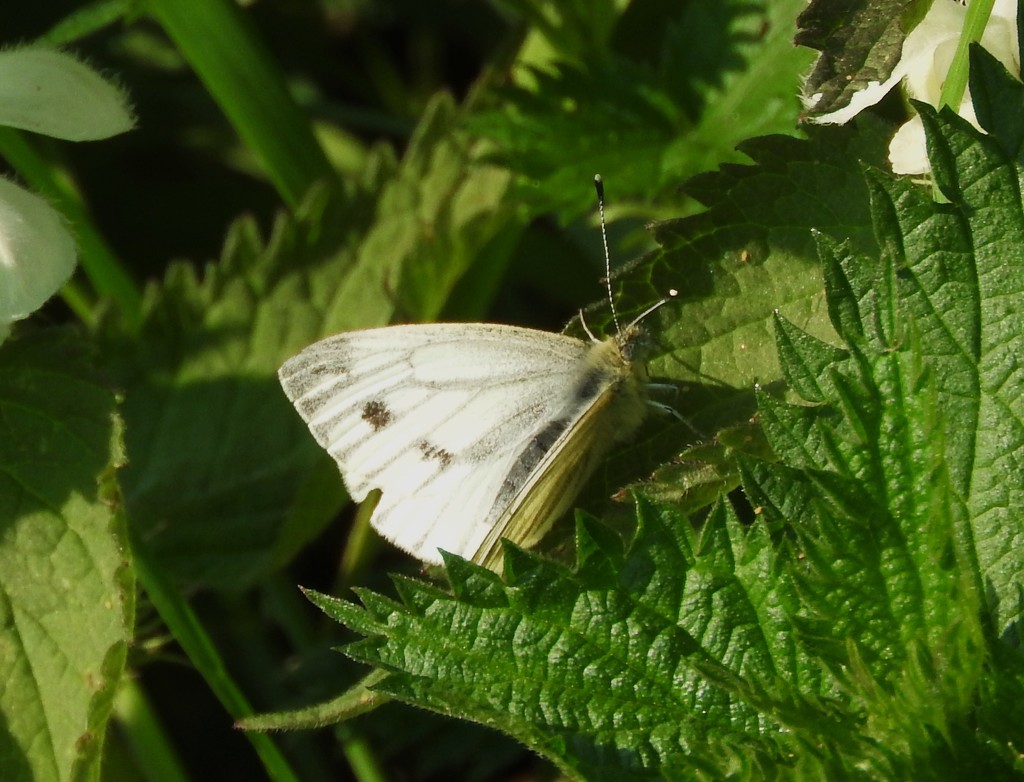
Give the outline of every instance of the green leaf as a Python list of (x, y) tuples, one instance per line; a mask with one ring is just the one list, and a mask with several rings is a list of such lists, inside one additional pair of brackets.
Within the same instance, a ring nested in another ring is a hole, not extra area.
[[(626, 556), (617, 584), (610, 569), (597, 566), (605, 555), (595, 548), (588, 566), (577, 575), (524, 553), (518, 575), (506, 588), (500, 605), (490, 597), (494, 575), (465, 562), (463, 573), (481, 579), (477, 584), (452, 578), (459, 600), (403, 580), (403, 606), (387, 615), (353, 617), (354, 607), (321, 598), (316, 602), (332, 616), (357, 622), (376, 637), (345, 648), (355, 658), (374, 662), (394, 672), (378, 689), (436, 710), (468, 717), (512, 733), (572, 774), (590, 779), (651, 779), (645, 768), (682, 769), (681, 745), (692, 743), (695, 758), (711, 757), (729, 742), (728, 714), (734, 677), (727, 667), (714, 661), (692, 633), (705, 630), (703, 613), (687, 607), (687, 597), (697, 598), (706, 579), (687, 571), (689, 543), (675, 538), (686, 527), (679, 520), (645, 510), (642, 518), (651, 528)], [(693, 699), (679, 694), (678, 684), (704, 670), (712, 672), (715, 683)], [(677, 575), (671, 581), (652, 580), (652, 573)], [(646, 660), (641, 666), (627, 664), (639, 654)], [(677, 627), (668, 616), (685, 616)]]
[(96, 778), (113, 696), (122, 675), (134, 621), (134, 584), (114, 470), (123, 462), (120, 425), (112, 395), (92, 367), (93, 357), (80, 340), (65, 332), (41, 332), (9, 340), (0, 349), (0, 665), (4, 683), (0, 691), (0, 753), (5, 781)]
[[(988, 656), (1010, 664), (994, 677), (1012, 692), (1020, 692), (1021, 665), (1010, 661), (1003, 644), (1015, 636), (1021, 608), (1021, 561), (1014, 542), (1022, 529), (1015, 496), (1022, 479), (1020, 382), (1013, 362), (1022, 335), (1016, 318), (1007, 317), (1006, 304), (1019, 299), (1024, 281), (1018, 171), (1000, 139), (982, 136), (956, 116), (919, 106), (927, 130), (936, 178), (950, 204), (935, 204), (921, 188), (871, 172), (872, 208), (884, 252), (882, 265), (850, 253), (829, 254), (825, 266), (836, 327), (852, 348), (851, 358), (835, 365), (832, 381), (843, 416), (822, 408), (793, 408), (783, 417), (772, 404), (762, 408), (765, 430), (782, 460), (810, 469), (817, 491), (795, 495), (767, 469), (755, 470), (747, 482), (754, 502), (763, 504), (767, 518), (785, 519), (807, 544), (805, 564), (794, 570), (795, 584), (808, 603), (801, 618), (807, 636), (819, 639), (835, 671), (861, 669), (856, 684), (891, 736), (879, 739), (893, 751), (903, 744), (907, 757), (888, 759), (907, 766), (914, 754), (931, 756), (930, 776), (945, 763), (1010, 768), (1018, 763), (999, 749), (1000, 741), (1020, 747), (1023, 737), (995, 715), (1007, 702), (991, 694), (995, 684), (982, 673)], [(956, 735), (959, 760), (946, 759), (930, 731)], [(970, 741), (975, 721), (988, 725), (989, 734)]]
[[(1024, 225), (1018, 193), (1019, 181), (1014, 159), (1007, 159), (995, 141), (944, 113), (949, 125), (943, 129), (935, 112), (921, 109), (930, 146), (939, 152), (933, 162), (936, 180), (953, 204), (950, 210), (961, 235), (956, 245), (945, 245), (949, 255), (928, 261), (941, 261), (963, 292), (958, 309), (947, 309), (956, 287), (915, 289), (930, 309), (941, 306), (940, 331), (928, 332), (938, 348), (949, 352), (937, 369), (943, 378), (941, 404), (951, 406), (946, 434), (958, 457), (954, 462), (965, 467), (954, 473), (956, 489), (967, 496), (971, 517), (978, 520), (973, 536), (982, 581), (994, 597), (1016, 595), (1024, 567), (1024, 552), (1015, 543), (1020, 534), (1017, 500), (1024, 499), (1024, 486), (1013, 478), (1024, 471), (1024, 413), (1020, 409), (1019, 373), (1015, 358), (1019, 336), (1013, 303), (1024, 294), (1024, 252), (1021, 241)], [(1018, 619), (1015, 597), (1012, 603), (993, 603), (995, 627), (1001, 632)], [(956, 156), (957, 171), (950, 170), (945, 162)], [(925, 276), (914, 274), (913, 284)], [(965, 253), (953, 252), (959, 248), (970, 249)]]
[(1001, 62), (976, 43), (971, 49), (970, 73), (974, 75), (970, 86), (972, 102), (980, 125), (992, 135), (1002, 147), (1006, 155), (1013, 159), (1018, 159), (1024, 146), (1024, 107), (1020, 102), (1020, 81), (1008, 72)]
[(321, 322), (293, 304), (311, 280), (287, 271), (290, 263), (316, 270), (314, 296), (334, 287), (350, 261), (348, 252), (333, 258), (346, 233), (339, 222), (329, 219), (344, 204), (320, 191), (293, 220), (279, 220), (269, 241), (264, 243), (252, 219), (237, 222), (228, 238), (222, 259), (199, 279), (189, 264), (172, 265), (162, 282), (145, 293), (141, 331), (136, 333), (124, 322), (108, 321), (99, 333), (110, 369), (123, 391), (128, 465), (121, 475), (133, 534), (146, 541), (151, 558), (168, 569), (179, 583), (209, 583), (241, 588), (296, 550), (320, 529), (343, 498), (337, 475), (307, 443), (302, 423), (292, 419), (273, 372), (286, 355), (305, 343)]
[[(520, 15), (529, 26), (533, 38), (543, 38), (547, 48), (563, 59), (582, 61), (597, 55), (607, 44), (612, 35), (623, 4), (614, 0), (567, 0), (556, 5), (545, 3), (541, 0), (507, 0), (504, 4)], [(535, 44), (531, 47), (529, 43), (525, 48), (529, 57), (538, 58), (535, 50), (542, 47)]]
[(714, 502), (720, 494), (730, 491), (739, 484), (738, 455), (744, 454), (770, 460), (774, 457), (759, 426), (750, 422), (719, 429), (712, 440), (686, 447), (668, 463), (660, 466), (648, 477), (632, 484), (615, 495), (615, 499), (623, 500), (633, 491), (640, 491), (652, 500), (673, 504), (681, 510), (689, 512), (697, 511)]
[[(784, 375), (788, 386), (803, 399), (809, 402), (824, 402), (829, 395), (831, 386), (830, 381), (829, 368), (845, 358), (847, 352), (824, 343), (795, 327), (787, 320), (776, 314), (776, 341)], [(822, 242), (822, 254), (825, 250)]]
[(519, 1), (516, 6), (531, 9), (530, 20), (544, 19), (544, 38), (557, 50), (547, 61), (528, 62), (519, 84), (502, 92), (503, 108), (473, 119), (472, 126), (497, 142), (500, 161), (529, 179), (530, 199), (539, 212), (553, 210), (565, 216), (591, 208), (578, 185), (600, 172), (617, 193), (646, 200), (669, 198), (681, 179), (726, 159), (737, 159), (732, 149), (742, 140), (760, 133), (792, 132), (800, 108), (792, 93), (800, 72), (810, 63), (809, 52), (792, 46), (792, 20), (803, 4), (800, 0), (768, 3), (726, 1), (714, 3), (630, 5), (611, 25), (605, 3), (597, 14), (587, 7), (580, 24), (573, 24), (572, 6), (559, 6), (561, 18), (545, 6)]
[[(681, 294), (644, 321), (652, 338), (647, 365), (652, 378), (671, 381), (679, 392), (656, 399), (677, 409), (686, 421), (677, 422), (652, 414), (633, 444), (616, 450), (580, 498), (579, 506), (593, 510), (606, 508), (608, 496), (625, 497), (624, 486), (641, 486), (652, 480), (652, 496), (683, 503), (690, 510), (739, 484), (735, 452), (764, 453), (760, 437), (745, 430), (755, 409), (753, 388), (777, 385), (782, 378), (772, 326), (777, 311), (819, 339), (835, 341), (816, 253), (822, 238), (845, 239), (857, 252), (877, 252), (862, 167), (865, 161), (882, 163), (888, 143), (888, 129), (867, 119), (858, 131), (813, 129), (808, 141), (779, 136), (755, 139), (741, 146), (754, 164), (730, 165), (687, 181), (685, 189), (708, 207), (700, 215), (654, 224), (651, 232), (661, 247), (626, 267), (612, 281), (621, 321), (628, 321), (674, 287)], [(584, 311), (586, 322), (595, 333), (613, 331), (607, 303), (600, 303)], [(556, 526), (545, 550), (571, 562), (571, 543), (567, 526)], [(570, 329), (586, 338), (576, 321)]]
[[(621, 449), (609, 460), (602, 497), (618, 492), (624, 484), (650, 477), (655, 470), (656, 496), (678, 499), (685, 493), (707, 497), (704, 489), (730, 489), (739, 484), (734, 449), (760, 453), (759, 438), (741, 431), (755, 410), (753, 388), (776, 385), (782, 377), (771, 325), (777, 310), (819, 339), (836, 340), (823, 293), (813, 229), (837, 241), (845, 239), (860, 252), (877, 252), (862, 169), (863, 161), (883, 162), (888, 139), (884, 128), (867, 120), (858, 132), (812, 130), (809, 141), (778, 136), (755, 139), (740, 147), (754, 162), (750, 165), (728, 164), (686, 182), (686, 191), (708, 207), (699, 215), (655, 224), (651, 231), (661, 248), (632, 264), (613, 280), (621, 318), (627, 320), (675, 287), (681, 295), (644, 321), (654, 338), (647, 369), (656, 380), (669, 379), (679, 388), (676, 396), (657, 399), (676, 408), (687, 422), (668, 426), (664, 418), (652, 415), (635, 446)], [(609, 328), (607, 305), (585, 311), (591, 329)], [(724, 454), (707, 442), (713, 433), (736, 426)], [(672, 488), (667, 482), (676, 477), (688, 484)], [(694, 440), (705, 441), (691, 451)]]
[(42, 46), (29, 46), (4, 50), (0, 56), (0, 78), (4, 91), (0, 105), (0, 125), (16, 128), (71, 141), (89, 141), (103, 139), (129, 131), (136, 125), (127, 97), (120, 87), (68, 53)]
[(669, 326), (664, 339), (674, 350), (652, 362), (652, 373), (671, 369), (670, 376), (745, 389), (775, 381), (781, 377), (770, 324), (776, 310), (819, 338), (828, 339), (834, 333), (827, 316), (811, 228), (836, 240), (847, 240), (859, 252), (875, 252), (860, 161), (880, 161), (885, 140), (880, 126), (857, 134), (815, 131), (809, 142), (779, 136), (753, 139), (740, 147), (755, 165), (724, 165), (718, 172), (703, 174), (687, 182), (686, 190), (708, 207), (698, 216), (656, 224), (653, 234), (662, 248), (645, 261), (646, 275), (624, 276), (622, 294), (628, 302), (651, 300), (653, 291), (677, 288), (687, 313)]
[(804, 83), (803, 96), (813, 99), (814, 114), (826, 114), (850, 105), (852, 95), (873, 84), (882, 84), (889, 78), (901, 56), (905, 34), (922, 15), (931, 1), (903, 0), (815, 0), (800, 14), (797, 23), (800, 30), (794, 42), (822, 52)]
[(760, 394), (761, 422), (777, 461), (741, 458), (744, 490), (756, 513), (748, 525), (721, 503), (697, 527), (670, 508), (638, 500), (636, 535), (625, 551), (590, 521), (578, 526), (575, 571), (509, 546), (503, 581), (471, 564), (448, 559), (451, 594), (405, 579), (397, 583), (400, 604), (360, 590), (364, 609), (344, 601), (317, 601), (325, 611), (367, 636), (344, 651), (388, 673), (376, 690), (429, 709), (466, 718), (510, 733), (574, 777), (589, 779), (721, 778), (962, 779), (979, 769), (1004, 779), (1022, 773), (1024, 669), (1018, 654), (1024, 571), (1019, 544), (1024, 480), (1024, 377), (1019, 376), (1022, 330), (1016, 302), (1024, 300), (1024, 214), (1019, 200), (1019, 168), (998, 139), (982, 135), (956, 116), (922, 108), (935, 174), (948, 203), (934, 203), (928, 190), (870, 169), (866, 173), (876, 244), (858, 235), (840, 244), (828, 229), (817, 237), (834, 334), (823, 342), (778, 316), (776, 334), (786, 378), (809, 399), (794, 405)]
[(128, 18), (133, 9), (133, 0), (93, 0), (83, 6), (69, 12), (36, 41), (55, 46), (67, 46), (101, 30), (106, 27)]

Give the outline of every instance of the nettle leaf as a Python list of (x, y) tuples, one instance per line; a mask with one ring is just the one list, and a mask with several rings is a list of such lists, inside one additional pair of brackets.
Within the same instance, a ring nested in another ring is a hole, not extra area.
[[(803, 604), (794, 618), (848, 695), (872, 716), (867, 734), (886, 752), (878, 758), (888, 778), (956, 777), (980, 767), (1019, 772), (1021, 663), (1016, 653), (1024, 569), (1017, 543), (1023, 532), (1017, 502), (1024, 470), (1021, 460), (1021, 383), (1013, 357), (1021, 347), (1014, 302), (1024, 293), (1024, 221), (1021, 217), (1019, 169), (997, 140), (979, 133), (958, 117), (919, 106), (929, 137), (936, 180), (951, 203), (935, 204), (921, 187), (869, 171), (873, 214), (884, 256), (881, 265), (827, 240), (820, 241), (833, 323), (849, 348), (842, 356), (832, 346), (803, 339), (796, 368), (813, 401), (829, 397), (829, 406), (788, 407), (764, 398), (761, 421), (779, 459), (808, 475), (812, 484), (795, 491), (774, 466), (750, 465), (744, 486), (766, 520), (784, 524), (798, 536), (803, 559), (792, 563), (788, 574)], [(992, 676), (985, 671), (993, 659), (1007, 667)], [(792, 328), (780, 321), (783, 342), (792, 342)], [(1012, 695), (993, 696), (996, 681)]]
[(639, 490), (652, 500), (672, 503), (683, 511), (697, 511), (714, 502), (719, 495), (735, 488), (739, 482), (737, 459), (739, 454), (753, 455), (771, 461), (774, 456), (759, 426), (751, 420), (745, 423), (718, 429), (713, 439), (686, 447), (668, 462), (657, 467), (650, 476), (627, 487), (616, 494), (615, 499), (622, 501), (628, 499), (633, 491)]
[(620, 296), (629, 302), (651, 300), (654, 291), (677, 288), (686, 313), (669, 324), (667, 342), (673, 349), (653, 362), (652, 371), (676, 378), (749, 389), (756, 383), (771, 383), (781, 376), (771, 327), (772, 313), (778, 310), (810, 333), (826, 339), (834, 333), (826, 310), (812, 229), (841, 240), (849, 239), (860, 252), (877, 252), (861, 165), (884, 160), (887, 130), (866, 120), (859, 132), (811, 129), (808, 141), (776, 136), (753, 139), (739, 146), (754, 165), (725, 164), (717, 171), (696, 176), (685, 184), (686, 192), (708, 207), (700, 215), (658, 223), (651, 229), (661, 249), (641, 261), (646, 274), (623, 274)]
[[(776, 311), (820, 339), (836, 340), (825, 301), (813, 229), (837, 240), (848, 239), (859, 252), (877, 253), (862, 165), (885, 162), (890, 130), (867, 117), (857, 130), (810, 128), (808, 141), (776, 136), (750, 140), (739, 147), (754, 163), (746, 165), (726, 164), (718, 171), (697, 176), (686, 183), (685, 190), (708, 208), (699, 215), (655, 224), (651, 232), (661, 247), (620, 273), (614, 280), (622, 318), (627, 319), (674, 287), (681, 295), (644, 322), (656, 337), (648, 367), (653, 377), (674, 380), (679, 393), (659, 399), (677, 409), (688, 423), (675, 424), (653, 415), (636, 447), (620, 449), (611, 459), (608, 472), (621, 478), (606, 485), (605, 497), (621, 488), (623, 481), (653, 479), (652, 496), (678, 501), (693, 509), (739, 483), (735, 452), (762, 453), (761, 438), (746, 422), (755, 410), (753, 387), (778, 384), (782, 376), (771, 322)], [(586, 311), (590, 326), (608, 321), (606, 309)], [(704, 433), (718, 433), (712, 443)]]
[[(792, 46), (792, 20), (803, 6), (803, 0), (763, 3), (726, 0), (714, 3), (630, 5), (611, 27), (606, 12), (594, 15), (588, 6), (586, 23), (560, 25), (552, 19), (542, 28), (545, 41), (558, 50), (539, 62), (530, 62), (518, 85), (502, 91), (503, 109), (473, 119), (473, 127), (496, 141), (501, 162), (529, 178), (531, 198), (540, 211), (555, 211), (563, 215), (591, 208), (590, 200), (579, 200), (577, 184), (600, 172), (616, 191), (647, 199), (667, 195), (686, 176), (734, 156), (733, 147), (755, 134), (791, 132), (800, 107), (792, 92), (801, 72), (810, 64), (810, 51)], [(531, 14), (531, 20), (554, 14), (545, 7)]]
[(71, 332), (29, 333), (6, 341), (0, 349), (0, 673), (0, 720), (0, 755), (4, 781), (95, 778), (112, 701), (122, 674), (134, 622), (134, 583), (114, 469), (123, 463), (120, 425), (113, 395), (97, 376), (92, 352)]
[[(505, 569), (509, 582), (503, 584), (494, 574), (463, 561), (447, 571), (457, 598), (410, 580), (395, 581), (404, 602), (398, 606), (361, 591), (366, 610), (319, 594), (313, 600), (330, 615), (372, 637), (344, 648), (347, 654), (393, 672), (378, 689), (443, 713), (470, 718), (513, 734), (578, 778), (596, 779), (644, 779), (681, 772), (688, 766), (718, 768), (724, 759), (751, 767), (780, 760), (785, 742), (769, 738), (762, 750), (746, 755), (736, 750), (744, 735), (779, 736), (744, 700), (744, 676), (772, 678), (771, 651), (758, 627), (757, 610), (732, 568), (732, 551), (715, 549), (711, 556), (697, 556), (702, 543), (681, 517), (642, 505), (639, 514), (645, 528), (627, 554), (610, 557), (584, 524), (579, 530), (580, 548), (590, 553), (576, 573), (510, 547)], [(709, 523), (705, 534), (732, 538), (742, 553), (745, 533), (725, 509)], [(713, 604), (731, 612), (754, 633), (720, 633)], [(735, 658), (730, 652), (752, 642), (754, 648)]]
[(818, 50), (820, 54), (803, 85), (804, 98), (813, 102), (813, 114), (825, 114), (848, 107), (854, 94), (873, 84), (882, 84), (889, 78), (901, 56), (906, 31), (912, 28), (930, 4), (930, 0), (813, 0), (799, 16), (797, 23), (800, 30), (795, 40), (796, 44)]
[(100, 333), (113, 374), (123, 389), (129, 463), (123, 474), (126, 504), (137, 535), (179, 582), (239, 589), (290, 558), (336, 514), (344, 498), (336, 466), (314, 442), (282, 392), (275, 372), (284, 360), (315, 340), (345, 329), (383, 325), (394, 319), (432, 319), (473, 261), (500, 266), (507, 256), (496, 236), (517, 228), (513, 210), (503, 204), (508, 174), (479, 163), (465, 135), (454, 130), (455, 110), (449, 99), (439, 98), (424, 120), (400, 165), (383, 149), (371, 156), (362, 181), (349, 184), (345, 192), (324, 188), (312, 194), (294, 216), (281, 216), (266, 240), (252, 219), (240, 219), (229, 232), (221, 259), (197, 275), (190, 263), (172, 265), (162, 282), (147, 290), (141, 336), (118, 323), (107, 323)]
[(1019, 160), (1024, 144), (1024, 107), (1020, 102), (1020, 80), (1008, 72), (1001, 62), (991, 55), (976, 42), (970, 49), (970, 85), (972, 102), (980, 125), (990, 132), (1009, 158)]
[(471, 563), (448, 559), (451, 593), (408, 579), (396, 580), (399, 602), (361, 591), (362, 606), (318, 595), (320, 608), (367, 636), (344, 651), (388, 674), (376, 689), (410, 703), (500, 728), (551, 759), (568, 775), (587, 780), (687, 778), (963, 779), (979, 771), (1001, 779), (1024, 772), (1024, 668), (1019, 651), (1024, 569), (1019, 508), (1024, 504), (1024, 440), (1019, 307), (1024, 295), (1024, 219), (1019, 166), (1000, 139), (983, 135), (952, 113), (920, 107), (944, 204), (934, 202), (928, 189), (869, 169), (866, 174), (876, 244), (817, 233), (833, 335), (825, 342), (778, 315), (776, 331), (784, 375), (805, 400), (797, 405), (759, 394), (760, 419), (777, 461), (742, 458), (743, 487), (756, 514), (743, 524), (727, 504), (718, 504), (696, 528), (676, 510), (639, 499), (634, 540), (624, 549), (608, 531), (583, 520), (577, 530), (578, 563), (575, 571), (508, 546), (504, 581)]
[(613, 33), (622, 10), (614, 0), (570, 0), (554, 5), (538, 0), (507, 0), (503, 4), (522, 18), (533, 34), (543, 39), (546, 46), (556, 51), (565, 59), (584, 60), (594, 55), (606, 46)]

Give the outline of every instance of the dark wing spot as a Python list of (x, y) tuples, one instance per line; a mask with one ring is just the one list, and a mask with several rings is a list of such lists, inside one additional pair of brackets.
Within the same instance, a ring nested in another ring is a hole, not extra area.
[(424, 459), (430, 459), (438, 461), (443, 468), (447, 468), (452, 462), (454, 457), (449, 451), (426, 441), (421, 441), (417, 444)]
[(365, 403), (362, 410), (362, 418), (377, 432), (389, 425), (393, 419), (393, 415), (384, 402), (373, 400)]

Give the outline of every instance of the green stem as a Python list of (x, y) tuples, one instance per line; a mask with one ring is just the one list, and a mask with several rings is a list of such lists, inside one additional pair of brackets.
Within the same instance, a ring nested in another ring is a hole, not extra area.
[(136, 760), (136, 764), (148, 782), (187, 782), (188, 776), (174, 748), (143, 690), (133, 678), (125, 678), (118, 691), (114, 705), (117, 729)]
[(960, 37), (956, 51), (943, 86), (940, 98), (940, 106), (949, 106), (955, 110), (959, 109), (967, 87), (969, 72), (969, 50), (970, 44), (981, 40), (994, 4), (994, 0), (971, 0), (968, 6), (963, 30)]
[(132, 0), (95, 0), (69, 12), (61, 18), (54, 26), (39, 38), (37, 42), (57, 46), (65, 46), (131, 17), (133, 12)]
[[(230, 676), (215, 646), (199, 620), (187, 602), (157, 568), (151, 566), (148, 554), (141, 542), (133, 541), (138, 579), (156, 610), (192, 663), (230, 715), (236, 720), (252, 714), (252, 708), (239, 688)], [(261, 760), (269, 778), (277, 782), (297, 782), (298, 778), (281, 752), (265, 733), (245, 732), (245, 737), (250, 741)]]
[(74, 279), (70, 279), (60, 290), (60, 295), (66, 304), (79, 319), (83, 323), (91, 328), (95, 323), (96, 304), (83, 288), (81, 284)]
[(348, 725), (343, 724), (337, 727), (336, 732), (343, 752), (355, 777), (358, 782), (387, 782), (387, 778), (382, 771), (368, 742)]

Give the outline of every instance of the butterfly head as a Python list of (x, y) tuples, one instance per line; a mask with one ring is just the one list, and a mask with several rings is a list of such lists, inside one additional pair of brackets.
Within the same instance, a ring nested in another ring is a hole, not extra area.
[(670, 289), (665, 297), (647, 308), (620, 330), (614, 339), (618, 345), (621, 353), (626, 360), (632, 361), (647, 354), (651, 348), (651, 341), (647, 333), (641, 326), (642, 321), (664, 305), (678, 297), (678, 290)]
[(648, 332), (638, 324), (634, 323), (629, 325), (619, 333), (610, 339), (616, 346), (619, 353), (626, 364), (642, 361), (650, 352), (652, 348), (652, 341)]

